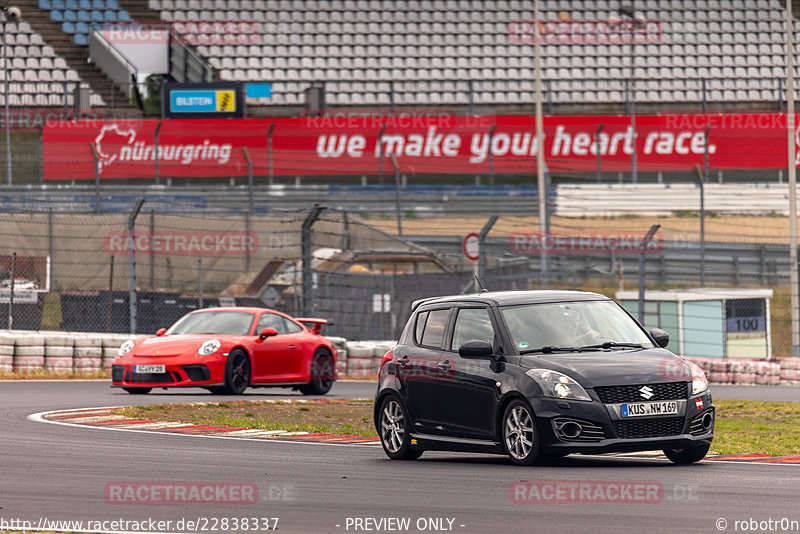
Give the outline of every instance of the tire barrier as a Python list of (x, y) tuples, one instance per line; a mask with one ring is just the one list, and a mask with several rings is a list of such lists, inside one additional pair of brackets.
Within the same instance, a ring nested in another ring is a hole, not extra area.
[(101, 338), (102, 344), (102, 363), (101, 365), (103, 370), (110, 370), (114, 359), (116, 358), (120, 347), (123, 343), (131, 338), (130, 336), (118, 335), (110, 335)]
[(11, 373), (13, 370), (13, 360), (15, 345), (15, 337), (11, 335), (3, 333), (0, 333), (0, 373)]
[(337, 362), (336, 371), (338, 376), (348, 375), (347, 363), (348, 361), (347, 340), (341, 337), (327, 336), (327, 337), (333, 344), (337, 351)]
[(44, 368), (45, 357), (43, 345), (16, 345), (14, 350), (13, 369), (14, 373), (27, 374), (40, 371)]
[[(0, 331), (0, 374), (13, 372), (23, 374), (45, 371), (56, 372), (92, 373), (109, 369), (121, 344), (132, 337), (120, 334), (12, 331)], [(702, 369), (711, 383), (717, 384), (766, 385), (781, 385), (800, 386), (800, 358), (787, 358), (772, 360), (754, 360), (695, 358), (688, 358)], [(381, 358), (395, 345), (395, 341), (351, 341), (338, 337), (329, 337), (338, 351), (337, 372), (340, 376), (361, 377), (372, 377), (378, 374)]]
[(54, 333), (49, 335), (44, 335), (44, 367), (46, 371), (58, 373), (67, 373), (73, 370), (74, 358), (74, 337), (68, 334), (58, 334)]
[(56, 331), (50, 332), (43, 331), (37, 332), (18, 330), (0, 331), (0, 374), (12, 373), (29, 374), (44, 372), (58, 374), (76, 373), (81, 374), (101, 371), (104, 367), (109, 368), (118, 351), (120, 345), (132, 337), (123, 334), (77, 333)]
[(781, 361), (779, 381), (781, 385), (800, 385), (800, 359), (793, 358)]
[(787, 358), (768, 361), (762, 360), (746, 360), (700, 359), (688, 358), (705, 372), (710, 384), (765, 385), (800, 385), (800, 358)]
[(346, 343), (347, 347), (347, 358), (346, 375), (354, 377), (365, 377), (377, 375), (378, 373), (381, 360), (388, 350), (395, 346), (395, 341), (354, 341)]
[(90, 336), (83, 336), (76, 336), (75, 341), (73, 369), (77, 372), (86, 373), (98, 372), (102, 370), (102, 361), (103, 351), (101, 338)]

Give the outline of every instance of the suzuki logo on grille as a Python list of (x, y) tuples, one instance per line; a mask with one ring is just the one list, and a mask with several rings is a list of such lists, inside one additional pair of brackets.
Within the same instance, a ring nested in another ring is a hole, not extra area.
[(643, 398), (647, 400), (648, 400), (654, 396), (653, 389), (648, 386), (644, 386), (638, 390)]

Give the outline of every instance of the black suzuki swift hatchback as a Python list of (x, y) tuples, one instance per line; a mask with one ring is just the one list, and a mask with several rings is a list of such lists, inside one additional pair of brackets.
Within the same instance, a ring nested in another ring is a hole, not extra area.
[(426, 449), (507, 454), (514, 464), (531, 465), (544, 456), (563, 456), (568, 454), (661, 450), (673, 463), (685, 464), (703, 460), (713, 439), (714, 408), (704, 372), (696, 365), (667, 351), (668, 333), (656, 328), (647, 333), (619, 304), (602, 295), (584, 292), (542, 291), (496, 292), (418, 300), (396, 346), (382, 358), (373, 418), (385, 452), (392, 459), (417, 459)]

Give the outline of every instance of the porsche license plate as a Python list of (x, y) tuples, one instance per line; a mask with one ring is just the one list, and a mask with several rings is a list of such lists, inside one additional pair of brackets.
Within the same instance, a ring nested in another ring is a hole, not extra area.
[(160, 374), (165, 372), (165, 365), (134, 365), (134, 373)]
[(678, 414), (678, 407), (676, 402), (672, 401), (665, 401), (661, 402), (652, 402), (621, 404), (621, 413), (623, 418), (662, 415), (674, 415)]

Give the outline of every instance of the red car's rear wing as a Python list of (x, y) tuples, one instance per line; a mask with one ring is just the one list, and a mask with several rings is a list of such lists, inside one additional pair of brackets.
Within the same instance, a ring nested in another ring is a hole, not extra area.
[(302, 323), (306, 324), (307, 327), (311, 329), (313, 333), (319, 335), (321, 331), (323, 325), (328, 324), (328, 320), (319, 318), (296, 318), (296, 320)]

